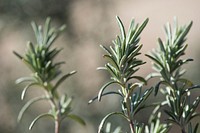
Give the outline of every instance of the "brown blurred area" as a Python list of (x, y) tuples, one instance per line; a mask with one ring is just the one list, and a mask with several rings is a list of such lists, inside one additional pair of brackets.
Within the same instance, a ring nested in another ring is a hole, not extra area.
[[(145, 76), (152, 71), (149, 59), (143, 56), (157, 46), (157, 38), (160, 37), (164, 39), (163, 25), (167, 22), (173, 23), (173, 17), (177, 17), (180, 25), (188, 24), (192, 20), (194, 25), (189, 33), (187, 42), (189, 45), (186, 56), (194, 59), (195, 61), (185, 66), (187, 70), (186, 77), (191, 79), (196, 84), (200, 84), (200, 73), (199, 69), (200, 61), (200, 42), (199, 38), (200, 30), (200, 7), (199, 9), (200, 1), (196, 0), (191, 1), (187, 0), (170, 0), (166, 1), (162, 0), (118, 0), (50, 0), (0, 0), (0, 133), (46, 133), (44, 132), (53, 133), (53, 122), (48, 119), (43, 119), (36, 124), (32, 131), (28, 131), (28, 126), (34, 118), (40, 113), (48, 111), (48, 104), (41, 102), (32, 106), (26, 113), (21, 123), (17, 123), (17, 116), (21, 108), (25, 103), (30, 98), (41, 94), (40, 90), (36, 88), (30, 89), (24, 101), (20, 101), (20, 94), (24, 85), (15, 85), (15, 80), (19, 77), (29, 75), (30, 71), (26, 68), (24, 64), (13, 55), (12, 51), (14, 50), (20, 53), (24, 53), (27, 41), (35, 42), (34, 35), (29, 22), (34, 21), (41, 25), (49, 15), (52, 18), (54, 26), (58, 26), (64, 23), (68, 26), (65, 31), (54, 44), (55, 47), (63, 47), (64, 49), (56, 60), (63, 60), (67, 62), (62, 68), (64, 73), (74, 70), (79, 71), (76, 75), (66, 81), (60, 89), (60, 93), (66, 93), (74, 98), (73, 108), (75, 113), (83, 117), (88, 125), (84, 127), (70, 120), (66, 120), (62, 126), (62, 133), (95, 133), (102, 118), (108, 113), (116, 110), (120, 110), (118, 97), (114, 96), (103, 98), (102, 102), (95, 102), (90, 105), (87, 104), (88, 100), (92, 98), (97, 94), (99, 89), (105, 82), (109, 80), (109, 75), (102, 71), (96, 71), (96, 68), (104, 65), (104, 61), (102, 57), (103, 52), (99, 46), (101, 44), (106, 45), (110, 45), (112, 41), (119, 32), (115, 17), (117, 14), (122, 19), (127, 29), (132, 18), (137, 22), (141, 22), (147, 18), (151, 19), (141, 36), (141, 42), (143, 46), (141, 57), (148, 63), (142, 66), (138, 74)], [(114, 117), (114, 125), (119, 125), (123, 120)], [(141, 121), (147, 117), (143, 115)], [(199, 92), (194, 94), (195, 96), (199, 95)], [(126, 127), (126, 121), (123, 126)]]

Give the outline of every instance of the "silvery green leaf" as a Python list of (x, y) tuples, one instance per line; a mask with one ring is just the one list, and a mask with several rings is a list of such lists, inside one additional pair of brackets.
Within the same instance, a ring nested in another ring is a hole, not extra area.
[(54, 116), (53, 115), (48, 113), (43, 113), (45, 114), (42, 114), (36, 117), (31, 123), (29, 127), (29, 130), (32, 130), (33, 127), (38, 120), (44, 117), (50, 117), (54, 119)]
[(45, 96), (40, 96), (42, 97), (36, 97), (28, 101), (22, 108), (19, 113), (18, 118), (17, 120), (20, 121), (25, 111), (34, 103), (41, 100), (45, 100), (49, 99)]
[(73, 120), (74, 120), (82, 125), (86, 125), (85, 121), (80, 117), (76, 115), (72, 114), (68, 114), (67, 117)]

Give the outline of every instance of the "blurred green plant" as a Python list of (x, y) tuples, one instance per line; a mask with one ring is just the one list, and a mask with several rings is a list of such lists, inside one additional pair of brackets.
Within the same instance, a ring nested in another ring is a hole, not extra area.
[[(34, 103), (43, 100), (47, 100), (51, 106), (48, 112), (40, 115), (35, 118), (30, 125), (29, 128), (31, 130), (36, 122), (43, 117), (50, 117), (54, 119), (55, 125), (55, 133), (59, 133), (59, 129), (62, 121), (66, 118), (72, 119), (84, 125), (86, 124), (80, 117), (71, 113), (72, 111), (71, 107), (72, 99), (65, 94), (60, 96), (58, 93), (58, 87), (68, 78), (76, 73), (76, 71), (71, 71), (70, 73), (63, 75), (60, 69), (60, 66), (65, 62), (55, 62), (55, 57), (59, 54), (62, 49), (55, 48), (51, 48), (53, 43), (59, 35), (61, 31), (65, 30), (65, 25), (58, 28), (52, 28), (50, 24), (51, 24), (50, 18), (47, 18), (44, 28), (42, 26), (38, 26), (36, 23), (32, 22), (32, 26), (35, 34), (36, 39), (36, 43), (28, 42), (25, 56), (21, 56), (21, 55), (14, 51), (14, 53), (32, 72), (30, 76), (26, 77), (22, 77), (16, 80), (16, 84), (23, 83), (27, 83), (21, 94), (21, 99), (23, 100), (28, 89), (34, 86), (41, 88), (45, 93), (41, 96), (36, 97), (28, 101), (23, 107), (20, 112), (18, 117), (18, 121), (20, 121), (25, 111)], [(62, 75), (56, 82), (52, 82), (61, 75)]]
[[(182, 133), (197, 133), (198, 129), (199, 123), (196, 123), (194, 129), (192, 126), (191, 120), (196, 117), (200, 115), (196, 110), (200, 102), (200, 96), (196, 97), (196, 99), (191, 103), (191, 91), (196, 88), (200, 87), (199, 85), (195, 85), (189, 80), (182, 77), (185, 72), (181, 67), (185, 64), (194, 60), (190, 59), (181, 59), (182, 56), (185, 55), (185, 51), (188, 45), (185, 43), (186, 39), (186, 35), (187, 35), (192, 25), (191, 21), (187, 26), (179, 27), (175, 18), (175, 24), (173, 32), (169, 23), (165, 26), (166, 37), (166, 41), (164, 42), (159, 38), (158, 40), (159, 48), (154, 51), (149, 55), (147, 55), (153, 62), (153, 68), (158, 72), (150, 74), (149, 78), (156, 77), (156, 76), (160, 77), (160, 80), (155, 87), (155, 95), (157, 95), (159, 88), (164, 96), (165, 96), (166, 100), (162, 102), (162, 105), (166, 105), (170, 108), (163, 110), (169, 117), (167, 120), (171, 125), (174, 124), (178, 125), (180, 128)], [(163, 87), (160, 86), (163, 85)]]

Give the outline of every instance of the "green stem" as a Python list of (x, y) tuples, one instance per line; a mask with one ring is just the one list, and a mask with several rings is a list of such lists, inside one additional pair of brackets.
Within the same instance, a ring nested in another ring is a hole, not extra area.
[(129, 124), (131, 131), (131, 133), (134, 133), (134, 125), (132, 120), (130, 120)]
[(52, 93), (47, 93), (47, 95), (51, 98), (49, 100), (52, 110), (55, 110), (55, 112), (59, 111), (58, 112), (58, 114), (57, 112), (55, 117), (55, 123), (54, 121), (55, 125), (55, 133), (59, 133), (60, 125), (60, 109), (61, 108), (57, 107), (57, 105), (54, 98), (51, 94)]

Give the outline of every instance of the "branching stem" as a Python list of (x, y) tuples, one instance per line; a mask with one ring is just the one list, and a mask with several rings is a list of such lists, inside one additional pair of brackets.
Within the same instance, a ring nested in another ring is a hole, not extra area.
[(47, 93), (47, 94), (50, 98), (49, 97), (49, 102), (51, 106), (52, 110), (54, 110), (56, 112), (56, 116), (54, 116), (55, 118), (54, 122), (55, 124), (55, 133), (59, 133), (60, 125), (60, 108), (56, 106), (58, 105), (56, 103), (54, 97), (52, 97), (51, 93)]

